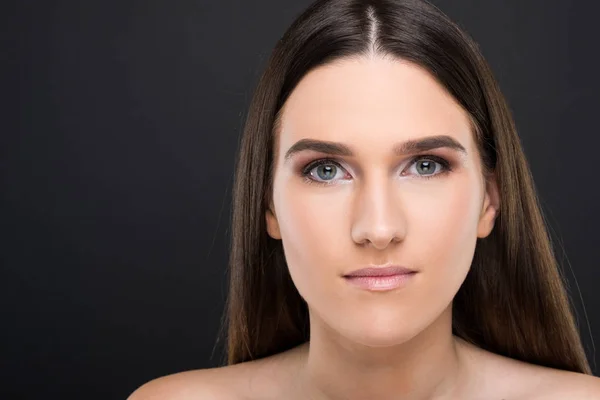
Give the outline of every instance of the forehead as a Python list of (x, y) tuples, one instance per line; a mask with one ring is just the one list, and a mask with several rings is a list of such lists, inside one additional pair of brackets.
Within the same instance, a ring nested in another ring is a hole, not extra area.
[(280, 148), (284, 150), (299, 139), (308, 138), (345, 142), (358, 148), (363, 144), (387, 146), (391, 143), (433, 135), (448, 135), (456, 138), (467, 150), (473, 147), (468, 114), (444, 88), (426, 70), (415, 64), (398, 59), (360, 58), (341, 60), (312, 70), (300, 81), (287, 100), (282, 115), (279, 133)]

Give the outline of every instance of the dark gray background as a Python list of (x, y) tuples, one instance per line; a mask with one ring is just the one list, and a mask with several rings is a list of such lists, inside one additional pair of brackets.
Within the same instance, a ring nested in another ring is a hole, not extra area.
[[(19, 0), (2, 5), (2, 115), (0, 151), (2, 226), (0, 291), (1, 309), (2, 377), (0, 397), (7, 399), (35, 398), (122, 399), (146, 380), (183, 370), (216, 366), (223, 350), (215, 341), (225, 296), (230, 197), (235, 150), (252, 90), (275, 42), (309, 1), (50, 1)], [(600, 372), (591, 339), (600, 344), (600, 270), (597, 259), (600, 197), (598, 187), (599, 106), (598, 1), (461, 1), (439, 0), (434, 2), (465, 28), (480, 45), (510, 103), (552, 232), (560, 262), (565, 268), (578, 311), (582, 335), (596, 375)], [(589, 325), (580, 304), (585, 303)]]

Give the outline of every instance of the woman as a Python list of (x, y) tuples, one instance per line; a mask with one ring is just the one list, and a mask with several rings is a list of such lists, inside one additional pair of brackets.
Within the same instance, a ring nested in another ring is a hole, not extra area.
[(132, 399), (168, 398), (337, 399), (567, 399), (600, 398), (600, 382), (590, 372), (535, 193), (533, 181), (507, 105), (476, 44), (438, 9), (422, 0), (318, 0), (295, 21), (277, 45), (255, 92), (241, 144), (234, 193), (228, 310), (228, 366), (171, 375), (146, 384), (132, 395)]

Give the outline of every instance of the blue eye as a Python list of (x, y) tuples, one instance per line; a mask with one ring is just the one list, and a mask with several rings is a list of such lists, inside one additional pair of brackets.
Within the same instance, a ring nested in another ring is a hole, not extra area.
[(344, 169), (336, 162), (332, 160), (326, 159), (321, 159), (312, 163), (307, 167), (305, 168), (305, 172), (302, 174), (307, 177), (311, 176), (317, 178), (317, 182), (322, 183), (327, 183), (331, 181), (335, 177), (338, 172)]
[[(331, 185), (338, 181), (333, 179), (341, 172), (343, 177), (347, 171), (334, 159), (325, 158), (316, 160), (310, 163), (303, 168), (301, 173), (307, 183), (315, 183), (325, 185)], [(413, 158), (409, 164), (408, 170), (414, 165), (416, 168), (416, 175), (418, 179), (430, 179), (442, 175), (451, 171), (451, 167), (450, 162), (441, 157), (430, 155), (421, 155)], [(407, 175), (403, 170), (402, 175)]]
[(427, 178), (437, 175), (437, 173), (431, 172), (436, 170), (436, 164), (441, 165), (441, 169), (444, 169), (445, 167), (443, 163), (439, 162), (423, 157), (419, 159), (410, 164), (415, 166), (417, 171), (421, 170), (425, 173), (421, 174), (418, 174), (420, 177)]

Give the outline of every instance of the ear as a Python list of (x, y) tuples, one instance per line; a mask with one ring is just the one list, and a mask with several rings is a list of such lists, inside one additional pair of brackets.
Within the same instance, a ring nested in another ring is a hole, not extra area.
[(265, 215), (266, 219), (267, 231), (270, 237), (277, 240), (281, 239), (278, 221), (276, 215), (273, 210), (272, 204), (267, 210)]
[(493, 175), (486, 179), (486, 189), (478, 226), (477, 234), (478, 238), (485, 238), (490, 234), (494, 226), (495, 221), (500, 209), (500, 196), (497, 181), (495, 175)]

